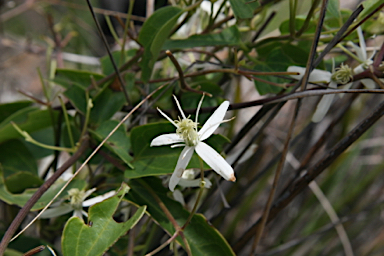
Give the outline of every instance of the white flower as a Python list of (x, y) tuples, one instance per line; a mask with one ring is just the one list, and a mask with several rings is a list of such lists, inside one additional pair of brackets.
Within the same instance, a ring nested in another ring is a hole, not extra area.
[[(357, 31), (359, 39), (359, 43), (360, 47), (351, 42), (348, 42), (348, 46), (349, 45), (354, 48), (354, 49), (361, 64), (354, 68), (354, 73), (357, 74), (361, 73), (365, 70), (373, 63), (372, 59), (374, 56), (375, 52), (369, 57), (368, 57), (366, 49), (365, 39), (364, 39), (361, 27), (357, 27)], [(359, 80), (364, 84), (363, 85), (369, 89), (374, 89), (376, 85), (376, 83), (372, 80), (368, 78)], [(345, 87), (349, 88), (352, 84), (349, 84)]]
[(68, 191), (69, 197), (69, 203), (61, 203), (60, 205), (49, 208), (41, 214), (40, 218), (51, 218), (60, 216), (68, 213), (73, 211), (73, 215), (82, 219), (82, 215), (88, 217), (88, 215), (83, 209), (83, 207), (88, 207), (100, 202), (115, 195), (116, 193), (115, 191), (111, 191), (99, 196), (95, 197), (91, 199), (85, 200), (88, 197), (97, 189), (95, 188), (86, 191), (77, 189), (78, 188), (73, 188)]
[(180, 106), (180, 105), (175, 96), (174, 97), (182, 117), (174, 121), (159, 109), (158, 110), (162, 115), (176, 127), (176, 133), (166, 134), (161, 135), (153, 139), (150, 146), (156, 146), (169, 145), (177, 143), (183, 143), (181, 144), (172, 145), (171, 147), (184, 146), (170, 180), (169, 185), (170, 190), (173, 191), (180, 180), (192, 156), (194, 151), (215, 171), (225, 179), (232, 181), (236, 180), (233, 169), (225, 160), (221, 155), (203, 141), (212, 135), (212, 134), (223, 121), (224, 116), (229, 106), (229, 102), (227, 101), (223, 102), (216, 110), (199, 131), (197, 131), (198, 117), (203, 98), (201, 100), (198, 105), (195, 122), (192, 120), (186, 117)]
[(204, 178), (203, 182), (202, 181), (201, 178), (196, 178), (195, 180), (196, 172), (195, 174), (195, 169), (188, 169), (184, 171), (181, 178), (178, 183), (180, 186), (185, 187), (200, 187), (202, 183), (204, 183), (203, 184), (205, 188), (209, 188), (213, 185), (212, 184), (209, 179)]
[[(328, 88), (337, 88), (337, 82), (332, 79), (332, 73), (324, 70), (314, 69), (311, 73), (309, 77), (308, 81), (312, 83), (321, 83), (319, 82), (328, 83)], [(312, 122), (320, 122), (328, 111), (334, 98), (335, 94), (330, 94), (328, 95), (324, 95), (318, 104), (315, 112), (312, 118)], [(290, 66), (287, 70), (289, 72), (298, 72), (300, 75), (292, 75), (290, 76), (298, 80), (304, 76), (306, 69), (303, 67), (294, 66)]]

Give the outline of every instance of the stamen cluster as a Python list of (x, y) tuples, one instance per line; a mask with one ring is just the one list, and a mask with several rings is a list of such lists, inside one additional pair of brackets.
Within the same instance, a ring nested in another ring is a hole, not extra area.
[(70, 197), (70, 203), (74, 209), (82, 209), (82, 204), (84, 200), (85, 192), (85, 191), (77, 189), (78, 188), (73, 188), (68, 191), (68, 193)]
[(335, 72), (333, 73), (331, 78), (336, 82), (342, 84), (346, 84), (352, 80), (353, 78), (353, 70), (347, 65), (341, 64), (341, 66), (335, 69)]
[(177, 126), (176, 132), (185, 142), (187, 146), (195, 146), (198, 144), (199, 140), (199, 136), (197, 130), (197, 123), (192, 120), (188, 118), (182, 119), (182, 121), (179, 117), (179, 120), (175, 120), (175, 122)]

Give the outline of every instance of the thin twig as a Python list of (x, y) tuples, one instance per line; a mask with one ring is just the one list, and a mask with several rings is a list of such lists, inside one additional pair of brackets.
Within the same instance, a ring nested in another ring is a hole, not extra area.
[[(151, 187), (143, 181), (139, 179), (139, 183), (145, 187), (153, 197), (168, 219), (172, 224), (175, 229), (175, 234), (170, 238), (174, 238), (172, 240), (168, 239), (169, 240), (165, 242), (168, 243), (168, 244), (174, 240), (179, 234), (181, 237), (185, 245), (185, 249), (188, 255), (190, 256), (192, 255), (190, 250), (189, 245), (183, 233), (183, 231), (171, 213), (162, 201)], [(159, 248), (163, 248), (162, 244)]]
[[(280, 196), (276, 201), (271, 209), (268, 221), (274, 219), (278, 213), (284, 209), (297, 195), (307, 188), (308, 184), (318, 176), (333, 162), (354, 142), (363, 134), (384, 115), (384, 100), (376, 108), (368, 117), (361, 122), (340, 141), (321, 159), (312, 167), (309, 168), (306, 174), (293, 184), (283, 193)], [(243, 248), (258, 228), (260, 224), (260, 219), (255, 224), (244, 233), (242, 237), (233, 247), (236, 252)]]
[(98, 30), (103, 42), (105, 47), (107, 51), (111, 62), (113, 66), (117, 76), (120, 83), (120, 85), (126, 99), (128, 105), (130, 105), (130, 102), (127, 90), (121, 74), (112, 55), (111, 51), (108, 45), (108, 43), (106, 39), (99, 23), (97, 19), (93, 8), (90, 2), (90, 0), (86, 0), (90, 11)]
[(313, 41), (307, 62), (306, 67), (305, 73), (301, 81), (301, 90), (303, 91), (306, 89), (308, 80), (309, 80), (309, 76), (313, 69), (314, 69), (314, 64), (313, 66), (315, 55), (316, 55), (316, 51), (320, 37), (323, 23), (327, 8), (328, 0), (323, 0), (322, 3), (319, 20), (317, 24), (315, 35)]
[(88, 137), (82, 138), (82, 142), (77, 151), (59, 168), (57, 170), (44, 184), (39, 187), (39, 188), (23, 207), (14, 219), (4, 235), (0, 244), (0, 255), (3, 255), (8, 244), (11, 239), (13, 234), (14, 234), (21, 223), (27, 215), (32, 207), (38, 200), (52, 185), (61, 175), (65, 171), (77, 161), (83, 154), (88, 147)]
[(184, 78), (184, 73), (180, 65), (174, 56), (171, 51), (167, 50), (166, 53), (174, 65), (179, 75), (180, 85), (181, 89), (184, 90), (193, 92), (209, 96), (209, 97), (213, 97), (212, 96), (210, 93), (198, 90), (196, 90), (190, 87), (186, 82)]
[(291, 120), (290, 125), (287, 136), (285, 140), (284, 148), (282, 152), (280, 160), (276, 170), (271, 190), (269, 194), (267, 202), (265, 206), (259, 227), (256, 229), (254, 241), (251, 249), (250, 256), (252, 256), (256, 250), (258, 244), (260, 240), (263, 233), (264, 228), (267, 222), (276, 191), (278, 182), (285, 162), (286, 156), (288, 152), (289, 146), (297, 118), (299, 112), (300, 104), (300, 100), (298, 100), (295, 105), (295, 110)]

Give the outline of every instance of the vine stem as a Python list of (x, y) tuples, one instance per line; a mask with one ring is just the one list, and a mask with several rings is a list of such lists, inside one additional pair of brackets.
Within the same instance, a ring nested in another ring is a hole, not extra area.
[(3, 255), (7, 246), (11, 239), (13, 234), (14, 234), (21, 223), (27, 215), (32, 207), (38, 200), (52, 185), (62, 174), (65, 171), (77, 161), (83, 154), (88, 147), (88, 137), (82, 138), (82, 142), (78, 149), (49, 179), (41, 186), (39, 188), (18, 213), (7, 230), (2, 239), (0, 245), (0, 255)]
[(97, 19), (93, 8), (90, 2), (90, 0), (86, 0), (87, 3), (92, 16), (97, 27), (99, 33), (101, 37), (105, 47), (107, 51), (111, 62), (114, 68), (116, 74), (120, 83), (120, 85), (126, 99), (128, 105), (130, 105), (130, 102), (127, 90), (125, 86), (125, 84), (122, 78), (122, 76), (118, 67), (113, 57), (107, 41), (102, 30), (100, 25)]
[[(340, 141), (324, 156), (314, 165), (308, 168), (306, 174), (304, 175), (283, 192), (275, 202), (271, 209), (267, 222), (275, 218), (277, 214), (281, 211), (300, 193), (307, 188), (308, 184), (323, 172), (332, 163), (354, 142), (384, 115), (384, 101), (382, 101), (370, 115), (363, 120)], [(246, 231), (237, 243), (233, 247), (235, 251), (238, 251), (245, 247), (246, 244), (258, 228), (261, 223), (259, 219), (255, 224)]]
[[(176, 239), (178, 235), (180, 235), (185, 245), (185, 249), (188, 255), (188, 256), (192, 256), (189, 244), (184, 235), (182, 229), (177, 222), (171, 213), (158, 196), (149, 185), (144, 182), (140, 180), (139, 179), (140, 184), (144, 186), (149, 192), (153, 197), (158, 204), (160, 208), (164, 211), (164, 213), (174, 227), (176, 231), (175, 231), (174, 235), (163, 244), (158, 247), (153, 251), (158, 251), (165, 247), (165, 245), (169, 244), (171, 242), (175, 239)], [(151, 255), (154, 253), (152, 252), (147, 255)]]
[(287, 137), (285, 141), (284, 148), (277, 168), (275, 174), (271, 190), (266, 204), (263, 213), (259, 227), (256, 231), (254, 241), (251, 248), (250, 256), (252, 256), (256, 250), (258, 244), (261, 238), (264, 229), (267, 222), (273, 201), (276, 191), (279, 179), (285, 162), (286, 156), (288, 152), (289, 146), (295, 125), (297, 117), (299, 112), (300, 104), (300, 100), (298, 100), (295, 105), (295, 110), (288, 132)]
[[(82, 141), (81, 145), (77, 151), (68, 161), (64, 163), (62, 167), (57, 171), (54, 174), (50, 179), (46, 181), (28, 201), (24, 207), (20, 211), (7, 230), (0, 244), (0, 255), (3, 255), (7, 246), (10, 241), (12, 236), (16, 230), (28, 213), (33, 206), (37, 201), (43, 194), (61, 175), (61, 174), (76, 162), (88, 147), (88, 139), (87, 135)], [(52, 203), (64, 190), (69, 184), (76, 176), (86, 165), (91, 159), (105, 143), (116, 131), (135, 111), (151, 97), (168, 83), (165, 83), (153, 91), (149, 94), (126, 115), (96, 148), (82, 164), (79, 168), (56, 195), (34, 219), (17, 235), (14, 239), (18, 236), (27, 228), (41, 215), (43, 211), (49, 207)]]

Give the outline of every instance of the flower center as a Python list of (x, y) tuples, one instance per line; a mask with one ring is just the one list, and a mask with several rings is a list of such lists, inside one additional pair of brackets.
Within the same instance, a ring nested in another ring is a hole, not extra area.
[(70, 197), (70, 202), (71, 206), (75, 209), (82, 209), (82, 204), (84, 199), (85, 193), (85, 191), (77, 189), (78, 188), (73, 188), (68, 191), (68, 193)]
[(175, 122), (177, 126), (176, 132), (185, 142), (187, 146), (195, 146), (198, 144), (199, 140), (199, 136), (197, 132), (197, 123), (188, 118), (184, 118), (186, 119), (179, 120), (175, 120)]
[(353, 72), (351, 68), (347, 65), (341, 64), (341, 66), (335, 69), (335, 71), (332, 75), (332, 80), (333, 80), (341, 84), (345, 84), (349, 82), (349, 81), (353, 79)]

